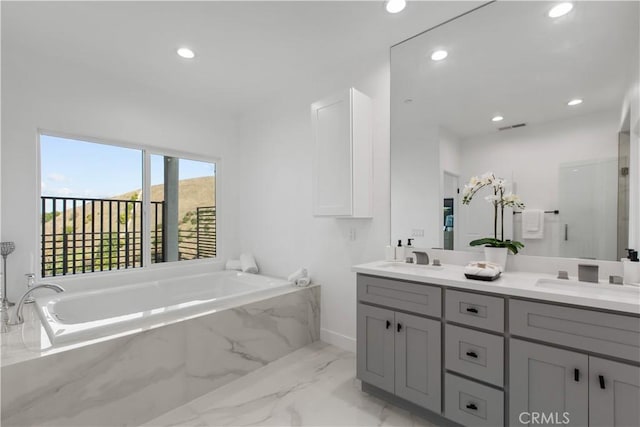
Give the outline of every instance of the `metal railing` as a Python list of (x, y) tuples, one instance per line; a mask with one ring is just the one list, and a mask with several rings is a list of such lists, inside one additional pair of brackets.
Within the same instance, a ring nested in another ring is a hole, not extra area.
[[(142, 232), (143, 228), (142, 200), (125, 200), (42, 196), (41, 201), (41, 277), (73, 274), (109, 270), (135, 268), (143, 266), (142, 244), (143, 240)], [(180, 259), (188, 259), (216, 257), (216, 228), (215, 207), (197, 207), (195, 214), (195, 226), (190, 229), (179, 229), (178, 248)], [(150, 246), (152, 263), (164, 262), (163, 234), (164, 229), (163, 222), (164, 202), (151, 202), (150, 221)]]

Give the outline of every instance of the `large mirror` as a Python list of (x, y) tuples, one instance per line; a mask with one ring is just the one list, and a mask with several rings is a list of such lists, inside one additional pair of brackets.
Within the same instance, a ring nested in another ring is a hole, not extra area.
[(415, 247), (461, 250), (480, 250), (469, 246), (469, 241), (494, 235), (493, 206), (484, 198), (494, 194), (487, 187), (479, 191), (469, 204), (463, 204), (463, 194), (470, 178), (489, 172), (506, 181), (505, 193), (517, 194), (526, 207), (505, 207), (503, 238), (523, 242), (522, 254), (612, 260), (620, 259), (629, 241), (629, 143), (637, 134), (637, 112), (628, 106), (630, 94), (637, 90), (639, 53), (639, 2), (575, 2), (571, 11), (555, 18), (548, 15), (557, 2), (492, 2), (391, 48), (391, 241), (413, 237)]

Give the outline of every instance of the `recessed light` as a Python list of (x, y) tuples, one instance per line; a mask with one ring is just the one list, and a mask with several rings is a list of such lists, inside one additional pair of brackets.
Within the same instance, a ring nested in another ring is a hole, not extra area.
[(569, 2), (562, 2), (564, 3), (560, 3), (555, 6), (548, 12), (548, 16), (552, 18), (557, 18), (567, 14), (568, 13), (573, 9), (573, 4)]
[(494, 122), (498, 122), (503, 120), (504, 118), (503, 116), (497, 115), (495, 116), (491, 119)]
[(445, 50), (435, 50), (431, 55), (431, 59), (435, 61), (440, 61), (444, 59), (448, 56), (448, 52)]
[(406, 6), (406, 0), (387, 0), (385, 3), (385, 7), (387, 11), (388, 12), (394, 14), (399, 12), (403, 10)]
[(573, 99), (568, 102), (567, 105), (570, 106), (575, 106), (580, 104), (584, 101), (582, 99), (576, 98), (578, 99)]
[(196, 56), (195, 55), (194, 51), (188, 48), (184, 47), (177, 49), (177, 54), (181, 57), (187, 59), (192, 59)]

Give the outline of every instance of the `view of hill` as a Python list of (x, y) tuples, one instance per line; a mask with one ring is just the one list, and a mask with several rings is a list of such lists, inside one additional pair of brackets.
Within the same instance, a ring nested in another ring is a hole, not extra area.
[[(139, 201), (141, 197), (141, 190), (137, 189), (105, 200), (123, 201), (120, 205), (120, 219), (118, 215), (116, 203), (111, 203), (111, 222), (109, 218), (109, 202), (105, 201), (101, 203), (96, 202), (92, 213), (92, 204), (86, 198), (84, 218), (83, 221), (82, 201), (76, 201), (75, 216), (75, 232), (82, 232), (84, 224), (84, 231), (90, 231), (94, 225), (96, 230), (100, 230), (100, 222), (98, 218), (104, 218), (102, 224), (104, 230), (108, 230), (110, 222), (112, 230), (116, 230), (119, 221), (122, 229), (124, 225), (122, 220), (126, 215), (131, 229), (135, 217), (136, 227), (140, 224), (141, 210), (138, 203), (129, 203), (127, 216), (125, 212), (127, 205), (126, 201)], [(194, 214), (197, 207), (206, 206), (215, 206), (215, 177), (200, 177), (179, 181), (179, 199), (178, 220), (180, 224), (180, 229), (191, 229), (190, 222), (184, 219)], [(56, 234), (62, 234), (64, 229), (67, 233), (73, 232), (73, 208), (71, 200), (67, 202), (65, 215), (67, 224), (63, 224), (63, 206), (59, 200), (56, 207)], [(155, 222), (153, 202), (161, 202), (164, 197), (164, 184), (151, 186), (152, 216), (152, 229)], [(46, 214), (45, 234), (52, 234), (53, 228), (52, 213)], [(159, 216), (160, 222), (162, 213), (160, 212)], [(93, 213), (96, 217), (94, 222)]]
[[(89, 199), (66, 199), (66, 206), (59, 197), (54, 210), (45, 214), (44, 231), (44, 267), (47, 271), (55, 269), (58, 275), (77, 267), (91, 271), (114, 268), (118, 266), (135, 267), (141, 265), (142, 229), (142, 211), (141, 190), (137, 189), (108, 199), (97, 200)], [(215, 256), (215, 177), (198, 177), (179, 181), (178, 223), (179, 235), (178, 247), (180, 259)], [(162, 244), (164, 184), (151, 186), (151, 205), (150, 220), (152, 261), (161, 261), (163, 256)], [(203, 208), (198, 228), (197, 208)]]

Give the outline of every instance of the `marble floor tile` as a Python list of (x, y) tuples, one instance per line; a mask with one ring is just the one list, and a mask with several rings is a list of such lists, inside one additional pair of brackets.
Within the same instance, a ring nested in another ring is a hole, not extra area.
[(359, 383), (355, 378), (355, 354), (318, 342), (292, 353), (251, 373), (144, 424), (148, 427), (173, 426), (420, 426), (433, 427), (434, 425), (420, 417), (362, 392)]

